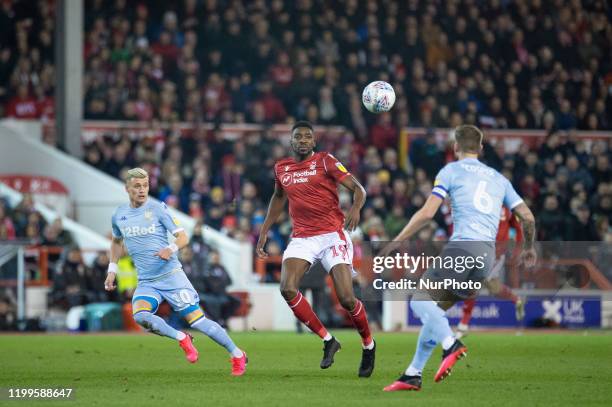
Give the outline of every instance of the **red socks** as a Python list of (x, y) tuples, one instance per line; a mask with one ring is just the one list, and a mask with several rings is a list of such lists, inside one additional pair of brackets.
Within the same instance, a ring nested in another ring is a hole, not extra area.
[(462, 318), (460, 322), (461, 324), (468, 325), (471, 319), (472, 314), (476, 301), (475, 299), (467, 299), (469, 300), (465, 300), (462, 308), (463, 314)]
[(323, 339), (328, 333), (326, 329), (315, 314), (307, 300), (303, 296), (301, 292), (298, 292), (297, 296), (293, 299), (287, 302), (296, 317), (303, 323), (313, 332), (315, 333)]
[(516, 304), (518, 300), (518, 299), (517, 295), (513, 293), (511, 289), (506, 285), (502, 284), (500, 290), (496, 295), (499, 298), (506, 299), (511, 301)]
[[(295, 316), (311, 330), (323, 339), (328, 335), (328, 331), (322, 324), (301, 292), (298, 292), (297, 296), (293, 299), (287, 302), (289, 306), (292, 310)], [(350, 317), (353, 324), (361, 336), (364, 346), (369, 346), (372, 342), (372, 338), (365, 309), (361, 301), (357, 300), (355, 308), (352, 312), (349, 312)]]
[(349, 313), (351, 319), (353, 324), (361, 336), (363, 345), (366, 346), (370, 345), (372, 342), (372, 338), (367, 318), (366, 310), (361, 301), (356, 300), (356, 304), (354, 310)]

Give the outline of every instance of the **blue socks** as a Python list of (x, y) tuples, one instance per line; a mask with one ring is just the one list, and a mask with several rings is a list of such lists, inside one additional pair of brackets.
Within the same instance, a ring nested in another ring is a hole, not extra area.
[[(204, 317), (195, 322), (191, 327), (202, 332), (224, 348), (234, 357), (242, 357), (243, 353), (234, 343), (225, 330), (217, 323)], [(134, 320), (140, 325), (149, 331), (155, 334), (168, 337), (172, 339), (179, 340), (184, 334), (168, 325), (162, 318), (147, 311), (141, 311), (133, 315)]]
[(446, 349), (451, 346), (454, 341), (453, 333), (450, 327), (444, 311), (432, 300), (412, 300), (410, 306), (415, 313), (421, 320), (423, 325), (418, 338), (416, 351), (412, 361), (405, 373), (410, 376), (421, 375), (423, 369), (437, 344), (444, 344)]
[(423, 327), (420, 332), (418, 337), (416, 351), (408, 369), (406, 370), (406, 374), (410, 376), (418, 376), (422, 375), (422, 371), (436, 346), (437, 342), (432, 339), (431, 330), (427, 327)]
[(181, 333), (181, 332), (176, 330), (169, 325), (161, 318), (147, 311), (141, 311), (133, 315), (134, 320), (140, 325), (149, 331), (153, 333), (161, 336), (165, 336), (174, 339), (178, 339)]
[(192, 324), (191, 327), (202, 332), (224, 348), (234, 357), (242, 357), (243, 353), (234, 343), (225, 330), (216, 322), (204, 317)]

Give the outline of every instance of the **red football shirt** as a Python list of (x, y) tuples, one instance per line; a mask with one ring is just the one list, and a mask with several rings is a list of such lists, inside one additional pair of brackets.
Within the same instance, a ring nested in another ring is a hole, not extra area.
[(327, 152), (317, 152), (302, 162), (296, 162), (294, 158), (286, 158), (277, 162), (274, 168), (276, 186), (284, 190), (287, 195), (289, 203), (289, 213), (293, 223), (293, 237), (309, 237), (342, 230), (344, 222), (344, 215), (340, 208), (337, 187), (338, 183), (350, 174), (347, 170), (337, 159)]
[(519, 222), (509, 209), (504, 206), (501, 213), (499, 227), (498, 232), (496, 237), (496, 241), (510, 241), (510, 236), (509, 232), (511, 227), (514, 227), (516, 231), (516, 236), (515, 240), (518, 242), (522, 241), (522, 229)]
[[(508, 245), (510, 241), (510, 228), (514, 227), (516, 231), (515, 239), (517, 243), (523, 241), (522, 234), (522, 229), (516, 217), (505, 205), (502, 209), (498, 231), (496, 238), (497, 243), (496, 246), (496, 257), (499, 257), (503, 254), (507, 253)], [(517, 253), (516, 251), (519, 246), (515, 244), (514, 255)]]

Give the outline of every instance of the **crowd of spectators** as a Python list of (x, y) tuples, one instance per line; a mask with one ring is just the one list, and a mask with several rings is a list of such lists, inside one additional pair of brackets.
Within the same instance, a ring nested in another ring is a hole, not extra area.
[[(545, 0), (523, 1), (378, 1), (188, 0), (172, 3), (156, 0), (144, 2), (87, 0), (85, 10), (85, 45), (84, 112), (87, 119), (135, 120), (147, 123), (155, 137), (133, 139), (126, 133), (117, 138), (101, 137), (85, 146), (86, 162), (118, 178), (126, 168), (141, 166), (149, 172), (152, 195), (235, 238), (255, 243), (273, 187), (273, 162), (288, 154), (287, 147), (265, 126), (305, 118), (317, 124), (341, 124), (347, 129), (338, 136), (321, 138), (318, 149), (332, 151), (364, 184), (369, 195), (355, 240), (382, 240), (393, 236), (428, 196), (435, 173), (452, 158), (446, 135), (434, 130), (411, 142), (407, 164), (397, 148), (399, 130), (408, 126), (443, 128), (471, 122), (485, 128), (545, 129), (548, 135), (543, 145), (531, 148), (526, 144), (510, 154), (501, 144), (487, 144), (482, 159), (506, 175), (536, 214), (540, 240), (611, 240), (612, 181), (610, 167), (612, 144), (605, 141), (587, 143), (575, 136), (575, 130), (612, 130), (612, 31), (609, 6), (604, 0), (582, 1)], [(2, 28), (15, 39), (0, 42), (0, 97), (5, 97), (5, 115), (11, 115), (9, 96), (44, 99), (52, 96), (52, 64), (53, 2), (19, 2), (2, 2)], [(392, 113), (371, 116), (361, 106), (360, 91), (370, 80), (389, 80), (398, 96)], [(201, 123), (260, 123), (264, 128), (239, 138), (227, 138), (219, 126), (208, 132)], [(278, 255), (286, 245), (292, 227), (285, 212), (271, 232), (267, 251)], [(444, 207), (431, 226), (420, 233), (422, 238), (443, 238), (449, 236), (450, 212)], [(41, 220), (32, 215), (22, 219), (17, 234), (46, 237)], [(186, 138), (179, 128), (179, 121), (191, 122), (195, 130)], [(348, 192), (340, 192), (344, 209), (351, 203)]]
[(60, 218), (49, 224), (36, 208), (33, 197), (29, 194), (24, 194), (23, 198), (20, 203), (13, 207), (9, 206), (9, 201), (0, 196), (0, 241), (26, 240), (35, 244), (40, 243), (46, 243), (69, 246), (72, 242), (72, 237), (68, 232), (64, 230)]
[(0, 108), (2, 112), (1, 117), (10, 117), (26, 119), (50, 119), (54, 117), (54, 85), (55, 81), (54, 60), (55, 4), (54, 0), (46, 1), (8, 0), (0, 3)]
[(267, 123), (284, 122), (289, 118), (304, 119), (323, 124), (341, 124), (352, 128), (360, 138), (367, 138), (371, 118), (360, 106), (360, 91), (370, 81), (383, 79), (393, 84), (399, 98), (391, 120), (392, 126), (448, 127), (458, 120), (500, 128), (611, 129), (612, 104), (608, 89), (612, 82), (610, 9), (605, 1), (447, 1), (443, 2), (354, 0), (327, 2), (314, 0), (290, 1), (207, 1), (187, 0), (173, 4), (159, 1), (139, 2), (93, 0), (87, 2), (85, 32), (85, 115), (92, 119), (213, 121)]
[[(84, 107), (86, 119), (139, 120), (165, 120), (273, 123), (295, 118), (326, 124), (340, 124), (350, 127), (362, 140), (368, 137), (372, 119), (360, 106), (360, 91), (369, 81), (383, 79), (393, 84), (399, 98), (391, 120), (392, 126), (450, 127), (460, 120), (497, 128), (584, 129), (595, 130), (612, 129), (612, 105), (609, 88), (612, 83), (610, 6), (606, 1), (526, 0), (478, 2), (474, 0), (428, 1), (383, 1), (261, 0), (255, 1), (187, 0), (171, 3), (163, 1), (85, 0), (84, 39), (85, 90)], [(0, 92), (6, 116), (30, 118), (53, 116), (54, 1), (16, 1), (4, 1), (0, 7)]]
[[(117, 300), (117, 295), (109, 294), (100, 289), (105, 277), (109, 260), (106, 252), (97, 253), (91, 264), (87, 264), (84, 260), (82, 252), (72, 234), (63, 227), (61, 217), (48, 223), (35, 207), (32, 195), (25, 193), (20, 203), (13, 207), (9, 205), (8, 201), (0, 197), (0, 243), (4, 244), (12, 242), (25, 243), (34, 246), (46, 246), (53, 249), (48, 253), (47, 262), (48, 266), (47, 277), (51, 283), (51, 291), (49, 296), (50, 304), (66, 310), (75, 305), (83, 305), (91, 302), (111, 300)], [(41, 271), (39, 267), (38, 254), (26, 254), (25, 261), (27, 279), (37, 280), (41, 278)], [(15, 264), (9, 264), (0, 276), (3, 280), (13, 278), (16, 271)]]
[[(157, 149), (152, 139), (132, 140), (126, 135), (118, 140), (101, 138), (91, 145), (87, 159), (90, 164), (119, 177), (130, 167), (140, 165), (150, 173), (151, 194), (234, 238), (255, 243), (274, 187), (273, 163), (290, 153), (287, 147), (268, 130), (247, 133), (242, 137), (232, 141), (222, 137), (224, 131), (217, 129), (211, 132), (197, 131), (190, 137), (182, 137), (179, 132), (167, 131), (163, 148)], [(612, 213), (612, 143), (605, 139), (588, 143), (571, 132), (555, 131), (549, 134), (540, 146), (532, 148), (524, 142), (516, 152), (505, 152), (503, 143), (485, 143), (482, 160), (508, 177), (536, 214), (539, 240), (612, 240), (610, 225)], [(333, 152), (366, 187), (367, 197), (356, 239), (371, 240), (384, 240), (395, 236), (415, 211), (423, 204), (431, 190), (433, 178), (446, 162), (454, 159), (448, 133), (431, 131), (422, 136), (411, 140), (406, 165), (401, 165), (397, 148), (380, 149), (358, 143), (354, 133), (347, 131), (333, 137), (321, 133), (318, 149)], [(283, 213), (271, 233), (268, 249), (271, 254), (280, 254), (287, 243), (292, 228), (287, 213)], [(422, 238), (444, 238), (449, 236), (451, 224), (450, 209), (445, 205), (430, 228), (423, 229)], [(345, 210), (351, 204), (348, 190), (340, 189), (340, 202)]]
[(85, 109), (87, 117), (135, 120), (166, 120), (242, 122), (281, 122), (290, 117), (318, 122), (350, 125), (363, 137), (367, 136), (359, 92), (368, 81), (382, 78), (394, 84), (398, 97), (394, 125), (449, 126), (455, 113), (463, 115), (465, 121), (483, 122), (494, 127), (610, 129), (610, 101), (604, 77), (610, 73), (610, 32), (605, 1), (593, 2), (583, 6), (580, 2), (490, 2), (480, 5), (472, 1), (428, 2), (322, 1), (185, 1), (177, 5), (119, 2), (92, 1), (86, 10), (86, 90)]
[[(142, 3), (92, 1), (86, 17), (86, 111), (87, 117), (145, 121), (162, 136), (135, 141), (125, 135), (116, 139), (100, 138), (87, 147), (87, 162), (119, 178), (124, 168), (139, 164), (151, 173), (152, 194), (235, 238), (255, 242), (273, 186), (272, 164), (289, 151), (270, 131), (253, 132), (238, 140), (227, 140), (221, 130), (205, 131), (197, 124), (207, 122), (270, 124), (306, 118), (318, 124), (341, 124), (348, 130), (338, 139), (322, 143), (321, 149), (333, 151), (364, 183), (369, 194), (360, 229), (364, 240), (384, 239), (394, 235), (426, 197), (436, 172), (452, 157), (447, 144), (433, 133), (412, 142), (408, 166), (400, 165), (397, 148), (399, 129), (409, 126), (452, 127), (461, 123), (474, 123), (486, 128), (535, 128), (548, 130), (547, 142), (537, 150), (522, 146), (517, 153), (507, 154), (501, 145), (488, 145), (483, 159), (509, 177), (540, 218), (539, 239), (605, 239), (610, 217), (610, 150), (606, 141), (589, 146), (575, 137), (572, 129), (611, 129), (611, 29), (607, 16), (610, 11), (606, 2), (531, 1), (492, 2), (456, 1), (442, 2), (314, 1), (184, 1), (175, 5)], [(360, 90), (372, 79), (392, 82), (398, 97), (391, 114), (367, 115), (360, 102)], [(269, 250), (276, 254), (285, 247), (292, 227), (285, 213), (272, 233)], [(429, 234), (448, 237), (450, 216), (441, 214)], [(178, 121), (194, 123), (195, 131), (188, 137), (181, 137)], [(341, 202), (347, 206), (351, 198), (344, 191)], [(171, 123), (168, 130), (161, 130), (160, 123)]]
[[(24, 194), (22, 201), (14, 207), (10, 206), (7, 199), (0, 196), (0, 245), (14, 242), (27, 244), (31, 246), (45, 246), (55, 249), (48, 254), (48, 278), (50, 282), (50, 289), (48, 297), (48, 307), (66, 311), (73, 307), (98, 302), (117, 301), (121, 302), (130, 301), (135, 285), (135, 270), (129, 257), (123, 257), (119, 262), (118, 290), (107, 292), (103, 288), (110, 259), (106, 251), (98, 252), (87, 261), (82, 250), (78, 246), (71, 233), (64, 228), (60, 218), (48, 223), (36, 209), (31, 194)], [(207, 309), (207, 315), (225, 326), (227, 320), (240, 305), (240, 301), (229, 294), (226, 289), (231, 285), (231, 278), (220, 262), (220, 253), (203, 241), (201, 226), (196, 227), (187, 247), (182, 250), (179, 255), (185, 271), (194, 285)], [(7, 288), (0, 290), (0, 330), (15, 329), (16, 300), (14, 290)], [(37, 280), (41, 278), (40, 264), (38, 260), (38, 253), (32, 252), (25, 255), (26, 279)], [(11, 280), (16, 278), (16, 261), (8, 263), (0, 268), (0, 280)]]

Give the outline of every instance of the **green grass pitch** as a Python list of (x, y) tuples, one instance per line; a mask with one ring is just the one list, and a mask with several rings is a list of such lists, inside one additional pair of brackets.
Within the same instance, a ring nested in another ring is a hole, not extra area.
[[(407, 366), (415, 347), (416, 333), (380, 333), (376, 335), (378, 346), (376, 369), (371, 379), (361, 379), (356, 376), (361, 353), (358, 335), (350, 331), (336, 331), (343, 347), (329, 370), (319, 369), (322, 345), (319, 339), (310, 334), (254, 332), (232, 334), (236, 342), (247, 351), (250, 361), (246, 375), (239, 378), (231, 377), (228, 357), (225, 351), (199, 333), (194, 333), (201, 358), (195, 365), (188, 364), (177, 344), (170, 340), (152, 335), (0, 335), (0, 387), (72, 387), (75, 392), (76, 401), (44, 402), (44, 406), (152, 406), (156, 405), (173, 406), (326, 406), (507, 405), (612, 405), (612, 333), (608, 331), (553, 333), (473, 333), (464, 340), (469, 349), (468, 357), (458, 363), (451, 377), (440, 383), (433, 383), (433, 375), (440, 361), (440, 349), (436, 350), (425, 371), (423, 389), (419, 392), (383, 393), (382, 388), (396, 378)], [(0, 402), (6, 406), (43, 405), (37, 401)]]

